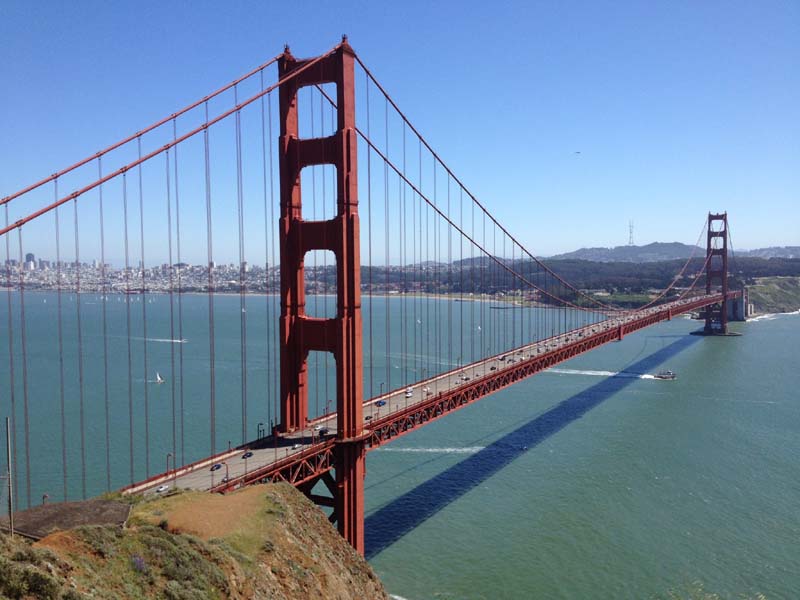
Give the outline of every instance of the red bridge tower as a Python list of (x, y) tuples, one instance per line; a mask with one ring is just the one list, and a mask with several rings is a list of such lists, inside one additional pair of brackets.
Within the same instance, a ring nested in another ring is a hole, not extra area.
[[(720, 303), (707, 306), (705, 312), (705, 326), (703, 332), (707, 334), (727, 334), (728, 312), (728, 234), (727, 213), (714, 214), (709, 212), (708, 218), (707, 237), (706, 294), (712, 294), (712, 287), (720, 286), (723, 299)], [(714, 229), (714, 223), (722, 223), (718, 229)]]
[[(337, 433), (335, 470), (336, 482), (324, 479), (334, 497), (332, 521), (336, 521), (340, 532), (358, 552), (364, 553), (363, 484), (365, 472), (365, 452), (362, 407), (363, 398), (359, 228), (357, 187), (357, 142), (355, 125), (354, 53), (345, 38), (334, 52), (281, 85), (279, 97), (281, 126), (279, 148), (280, 180), (280, 262), (281, 266), (280, 375), (281, 421), (279, 427), (282, 432), (301, 430), (306, 426), (308, 402), (307, 361), (309, 350), (333, 353), (336, 366)], [(335, 254), (337, 273), (337, 315), (331, 319), (313, 318), (305, 315), (304, 255), (311, 250), (329, 250)], [(297, 91), (303, 86), (336, 83), (337, 129), (330, 137), (299, 139)], [(307, 221), (303, 219), (300, 174), (304, 167), (331, 163), (337, 170), (337, 214), (328, 221)], [(303, 68), (309, 61), (295, 59), (287, 48), (279, 61), (279, 78)]]

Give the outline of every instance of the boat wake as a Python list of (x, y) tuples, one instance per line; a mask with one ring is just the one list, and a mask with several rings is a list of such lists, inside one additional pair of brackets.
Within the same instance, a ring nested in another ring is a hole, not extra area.
[(377, 449), (378, 452), (411, 453), (449, 454), (475, 454), (485, 449), (483, 446), (475, 446), (473, 447), (452, 447), (430, 448), (394, 448), (390, 447), (380, 448)]
[(583, 370), (565, 369), (551, 368), (544, 372), (546, 372), (564, 375), (579, 375), (605, 377), (614, 377), (638, 379), (656, 379), (654, 375), (625, 372), (618, 372), (594, 370)]
[(185, 343), (188, 341), (185, 339), (181, 339), (159, 338), (154, 338), (130, 337), (133, 339), (140, 341), (145, 341), (159, 343)]

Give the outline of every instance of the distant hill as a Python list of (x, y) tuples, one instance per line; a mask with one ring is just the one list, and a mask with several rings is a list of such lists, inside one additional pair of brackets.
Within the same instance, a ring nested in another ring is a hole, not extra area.
[(635, 263), (656, 262), (680, 259), (685, 259), (691, 256), (701, 256), (705, 250), (678, 242), (668, 243), (656, 242), (642, 246), (619, 246), (612, 248), (584, 248), (571, 252), (550, 257), (549, 260), (584, 260), (596, 262), (624, 262)]
[(771, 247), (745, 251), (734, 250), (735, 255), (740, 256), (764, 258), (800, 258), (800, 246), (786, 246), (784, 247)]
[[(683, 259), (688, 258), (693, 255), (697, 257), (704, 255), (705, 249), (677, 242), (667, 243), (656, 242), (642, 246), (619, 246), (612, 248), (582, 248), (572, 252), (552, 256), (547, 260), (584, 260), (598, 262), (644, 263)], [(774, 258), (800, 258), (800, 246), (787, 246), (785, 247), (773, 247), (750, 250), (734, 250), (734, 254), (739, 257)]]

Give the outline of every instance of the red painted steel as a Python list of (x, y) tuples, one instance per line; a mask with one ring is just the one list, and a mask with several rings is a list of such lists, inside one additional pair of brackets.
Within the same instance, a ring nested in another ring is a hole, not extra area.
[[(355, 126), (355, 106), (354, 53), (345, 38), (334, 53), (321, 59), (313, 69), (301, 70), (311, 61), (295, 59), (287, 49), (278, 61), (279, 77), (286, 80), (279, 90), (281, 128), (279, 154), (281, 190), (280, 243), (281, 274), (280, 371), (281, 432), (302, 430), (308, 421), (307, 357), (311, 350), (331, 352), (335, 358), (338, 426), (335, 449), (336, 489), (334, 496), (334, 515), (340, 532), (360, 553), (364, 552), (363, 513), (363, 482), (365, 471), (365, 438), (363, 430), (362, 347), (359, 228), (357, 189), (357, 144)], [(337, 266), (337, 316), (332, 319), (311, 318), (305, 314), (304, 257), (309, 250), (329, 250), (335, 254)], [(335, 82), (337, 89), (337, 131), (328, 138), (299, 139), (297, 92), (301, 87)], [(305, 166), (333, 163), (337, 171), (337, 214), (327, 222), (303, 221), (300, 173)]]
[[(368, 450), (374, 449), (447, 414), (560, 363), (610, 342), (618, 341), (620, 337), (666, 320), (683, 313), (698, 310), (710, 304), (719, 303), (723, 300), (721, 293), (682, 304), (667, 304), (661, 310), (645, 315), (638, 319), (582, 338), (561, 348), (522, 360), (514, 367), (492, 372), (465, 385), (446, 391), (424, 402), (418, 403), (374, 421), (366, 429), (366, 445)], [(335, 466), (335, 440), (324, 440), (298, 454), (292, 455), (213, 488), (215, 492), (225, 492), (248, 484), (271, 481), (286, 481), (300, 488), (309, 489)], [(307, 494), (319, 504), (327, 506), (331, 505), (330, 498)], [(741, 292), (729, 292), (728, 299), (737, 298)], [(464, 365), (458, 371), (470, 368)]]
[[(728, 236), (727, 213), (714, 214), (709, 212), (707, 230), (706, 271), (706, 294), (711, 294), (712, 287), (721, 286), (722, 299), (720, 303), (708, 305), (705, 312), (705, 322), (704, 333), (709, 334), (727, 334), (727, 326), (728, 316), (727, 312), (728, 290), (728, 261), (727, 250)], [(714, 231), (713, 224), (717, 222), (722, 223), (722, 228)], [(715, 246), (715, 241), (721, 238), (722, 242), (721, 247)], [(719, 260), (714, 259), (719, 256)]]

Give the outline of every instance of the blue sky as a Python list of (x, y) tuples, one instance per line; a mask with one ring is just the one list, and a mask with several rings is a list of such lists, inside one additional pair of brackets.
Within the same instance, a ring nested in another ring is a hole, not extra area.
[(634, 221), (636, 244), (658, 241), (694, 242), (707, 212), (728, 210), (736, 248), (800, 244), (800, 5), (796, 2), (283, 2), (135, 2), (26, 2), (7, 0), (0, 4), (2, 107), (0, 114), (0, 197), (100, 149), (199, 98), (274, 55), (288, 42), (297, 56), (312, 56), (330, 48), (347, 32), (352, 45), (414, 123), (465, 183), (534, 254), (547, 255), (586, 246), (618, 246), (628, 242), (628, 222)]

